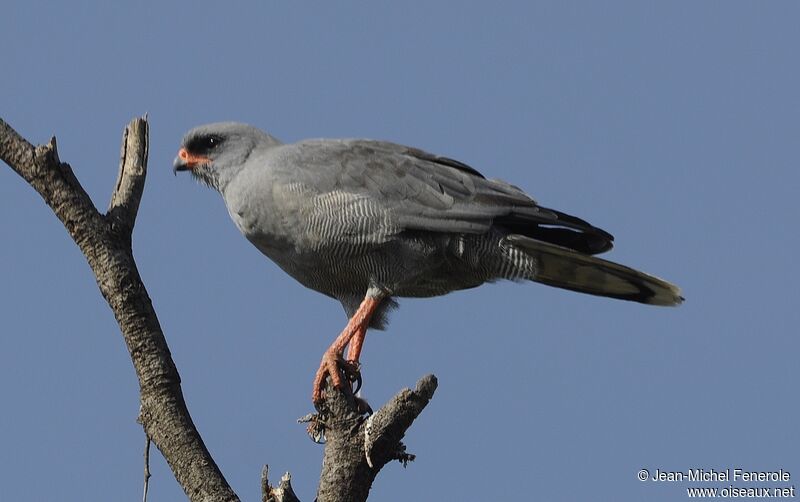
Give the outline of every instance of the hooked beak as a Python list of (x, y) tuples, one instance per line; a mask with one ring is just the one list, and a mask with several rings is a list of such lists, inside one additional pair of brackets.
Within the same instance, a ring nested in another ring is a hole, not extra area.
[(205, 164), (212, 161), (207, 157), (192, 154), (182, 147), (175, 158), (173, 164), (173, 172), (175, 175), (179, 171), (190, 171), (200, 164)]

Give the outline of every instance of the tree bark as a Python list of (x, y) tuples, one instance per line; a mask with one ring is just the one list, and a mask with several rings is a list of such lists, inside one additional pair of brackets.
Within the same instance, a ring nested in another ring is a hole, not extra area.
[(195, 427), (185, 403), (180, 385), (180, 378), (150, 299), (139, 275), (131, 250), (132, 233), (145, 181), (149, 138), (146, 117), (132, 120), (123, 135), (119, 176), (107, 215), (100, 214), (74, 175), (70, 166), (59, 161), (54, 137), (47, 145), (35, 147), (19, 135), (4, 121), (0, 120), (0, 158), (29, 183), (52, 209), (86, 257), (102, 294), (111, 308), (122, 332), (139, 380), (141, 405), (139, 418), (147, 435), (151, 438), (167, 460), (177, 480), (191, 500), (238, 501), (237, 497), (214, 462)]
[[(138, 272), (132, 253), (132, 234), (146, 178), (149, 137), (147, 117), (130, 121), (123, 135), (119, 173), (107, 212), (101, 215), (67, 164), (59, 161), (55, 137), (47, 144), (34, 147), (0, 118), (0, 158), (31, 185), (52, 209), (87, 259), (102, 294), (112, 309), (128, 348), (140, 385), (140, 421), (148, 438), (158, 447), (189, 499), (193, 501), (239, 501), (212, 458), (193, 422), (183, 397), (178, 373), (152, 303)], [(313, 430), (328, 437), (318, 495), (319, 502), (365, 501), (373, 480), (383, 466), (394, 458), (406, 462), (412, 459), (400, 441), (407, 429), (429, 401), (436, 387), (436, 378), (428, 375), (419, 382), (415, 391), (403, 390), (373, 416), (364, 415), (363, 403), (348, 392), (328, 391), (322, 413), (311, 418)], [(263, 500), (296, 501), (287, 473), (276, 488), (269, 486), (265, 470), (262, 481)]]
[(403, 389), (374, 414), (365, 415), (361, 410), (364, 406), (349, 393), (333, 392), (329, 385), (320, 419), (324, 424), (326, 442), (321, 476), (317, 496), (318, 502), (349, 501), (365, 501), (375, 478), (382, 467), (394, 459), (406, 464), (415, 457), (407, 453), (401, 441), (406, 431), (432, 398), (438, 384), (435, 375), (426, 375), (417, 384), (415, 390)]

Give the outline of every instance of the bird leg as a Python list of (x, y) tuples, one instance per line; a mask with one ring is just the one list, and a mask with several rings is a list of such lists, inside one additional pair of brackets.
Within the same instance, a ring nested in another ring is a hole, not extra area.
[(358, 372), (358, 360), (372, 315), (380, 304), (382, 298), (367, 295), (349, 321), (345, 328), (323, 355), (319, 368), (315, 376), (312, 395), (312, 401), (316, 404), (322, 402), (326, 377), (330, 376), (333, 386), (338, 389), (342, 389), (345, 383), (339, 370), (345, 348), (349, 345), (347, 365), (354, 367), (354, 372)]
[(357, 330), (350, 341), (347, 354), (346, 361), (351, 362), (358, 363), (366, 335), (367, 329), (365, 326), (364, 329)]
[(359, 391), (363, 383), (360, 371), (360, 364), (359, 359), (366, 335), (367, 328), (355, 332), (349, 344), (348, 349), (347, 356), (344, 362), (343, 368), (344, 372), (351, 382), (355, 382), (355, 387), (352, 392), (356, 393)]

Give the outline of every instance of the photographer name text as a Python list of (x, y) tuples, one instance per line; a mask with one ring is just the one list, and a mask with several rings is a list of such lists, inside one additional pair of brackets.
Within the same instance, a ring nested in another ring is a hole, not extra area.
[(790, 472), (783, 469), (775, 471), (751, 471), (740, 468), (729, 468), (720, 470), (696, 468), (685, 471), (669, 471), (658, 469), (652, 474), (651, 480), (657, 482), (670, 482), (691, 481), (710, 482), (717, 481), (734, 482), (738, 481), (751, 482), (785, 482), (791, 480), (791, 476)]

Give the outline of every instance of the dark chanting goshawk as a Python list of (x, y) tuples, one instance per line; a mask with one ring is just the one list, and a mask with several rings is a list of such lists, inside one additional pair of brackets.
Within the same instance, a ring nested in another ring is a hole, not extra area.
[(612, 249), (613, 236), (581, 219), (541, 206), (520, 189), (502, 180), (487, 179), (476, 170), (460, 162), (394, 143), (360, 139), (302, 141), (287, 145), (255, 127), (238, 123), (218, 123), (196, 127), (187, 133), (174, 163), (175, 171), (190, 171), (195, 178), (219, 191), (237, 228), (252, 244), (303, 285), (340, 301), (350, 321), (324, 354), (313, 384), (313, 402), (320, 403), (327, 376), (336, 388), (342, 388), (346, 380), (338, 369), (347, 346), (349, 366), (357, 365), (367, 329), (385, 327), (387, 310), (396, 305), (395, 297), (433, 297), (500, 279), (528, 280), (579, 292), (655, 305), (677, 305), (683, 300), (679, 288), (654, 276), (592, 256)]

